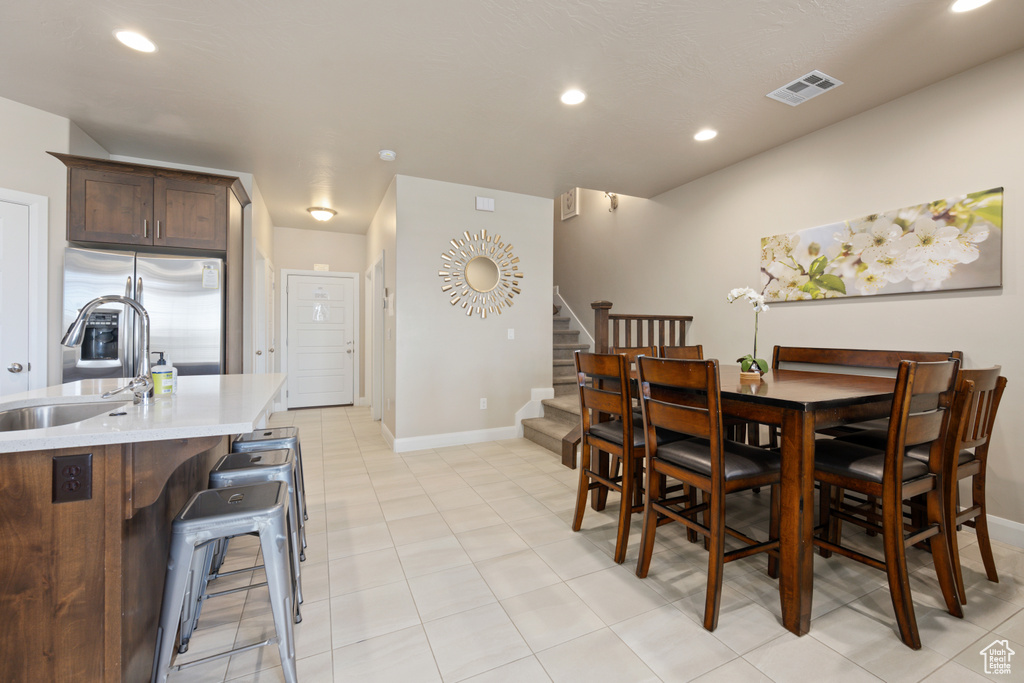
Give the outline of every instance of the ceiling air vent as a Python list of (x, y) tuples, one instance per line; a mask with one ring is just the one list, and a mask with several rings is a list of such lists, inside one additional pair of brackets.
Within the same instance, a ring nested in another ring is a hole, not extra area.
[(768, 97), (792, 106), (796, 106), (808, 100), (843, 84), (842, 82), (823, 73), (815, 70), (766, 95)]

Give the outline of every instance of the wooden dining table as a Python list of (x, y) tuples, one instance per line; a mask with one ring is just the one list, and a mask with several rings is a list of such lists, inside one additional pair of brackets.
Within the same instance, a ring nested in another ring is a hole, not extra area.
[(781, 461), (780, 594), (784, 627), (799, 636), (809, 632), (813, 587), (814, 469), (815, 430), (888, 416), (893, 398), (895, 378), (783, 369), (769, 370), (758, 383), (741, 381), (739, 366), (720, 365), (720, 377), (723, 414), (741, 419), (781, 427)]

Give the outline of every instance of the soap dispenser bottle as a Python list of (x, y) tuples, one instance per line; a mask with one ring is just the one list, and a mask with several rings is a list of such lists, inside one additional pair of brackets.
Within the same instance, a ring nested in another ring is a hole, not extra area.
[(166, 358), (164, 352), (156, 351), (152, 353), (160, 357), (152, 366), (152, 377), (154, 385), (154, 395), (171, 395), (176, 388), (176, 377), (177, 371)]

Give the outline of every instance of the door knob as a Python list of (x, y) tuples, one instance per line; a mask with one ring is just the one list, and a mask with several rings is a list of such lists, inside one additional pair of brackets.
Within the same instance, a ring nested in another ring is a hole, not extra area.
[(269, 353), (273, 353), (275, 352), (275, 348), (274, 347), (270, 347), (269, 349)]
[(353, 353), (352, 349), (347, 349), (346, 352), (347, 354), (351, 354)]
[(258, 356), (262, 355), (262, 350), (257, 350), (256, 353), (257, 357)]
[(23, 371), (23, 366), (19, 363), (12, 363), (7, 368), (9, 372), (14, 373), (19, 373)]

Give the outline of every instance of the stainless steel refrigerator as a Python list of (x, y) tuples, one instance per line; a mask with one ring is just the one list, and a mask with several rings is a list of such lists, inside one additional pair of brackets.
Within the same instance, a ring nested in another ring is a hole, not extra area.
[[(224, 266), (222, 259), (185, 257), (69, 248), (65, 251), (63, 322), (65, 331), (86, 303), (99, 296), (114, 294), (132, 297), (146, 309), (150, 317), (151, 352), (163, 351), (182, 375), (222, 374), (224, 370)], [(100, 307), (89, 318), (83, 344), (79, 347), (62, 349), (62, 382), (91, 378), (135, 376), (140, 359), (135, 357), (139, 330), (133, 310), (122, 305)]]

